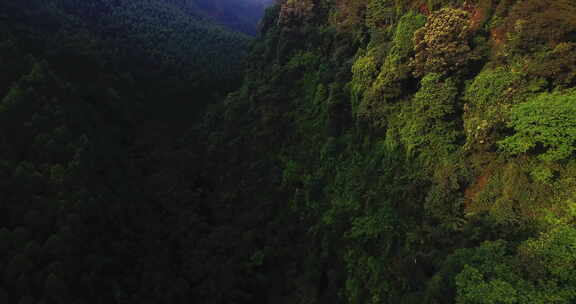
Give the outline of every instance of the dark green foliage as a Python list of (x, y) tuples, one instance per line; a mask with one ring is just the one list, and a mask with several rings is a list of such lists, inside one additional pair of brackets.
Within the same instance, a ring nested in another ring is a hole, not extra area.
[(0, 300), (9, 303), (209, 303), (401, 303), (571, 303), (575, 301), (576, 181), (573, 40), (573, 5), (570, 1), (556, 0), (544, 5), (537, 1), (380, 1), (338, 0), (282, 1), (268, 10), (248, 60), (240, 89), (223, 98), (237, 82), (248, 40), (208, 22), (193, 12), (217, 11), (221, 1), (33, 0), (0, 3), (0, 161)]
[(479, 74), (467, 88), (464, 97), (466, 103), (464, 106), (464, 126), (467, 138), (467, 148), (474, 145), (479, 146), (494, 144), (490, 138), (490, 134), (505, 121), (507, 112), (506, 110), (514, 96), (514, 89), (521, 80), (522, 74), (512, 72), (509, 68), (499, 66), (496, 70), (486, 69)]
[[(242, 35), (230, 32), (164, 1), (59, 1), (0, 2), (0, 63), (3, 67), (0, 82), (0, 299), (7, 303), (136, 303), (150, 301), (154, 303), (220, 303), (222, 299), (251, 299), (256, 280), (249, 281), (239, 279), (247, 270), (247, 261), (253, 253), (251, 246), (229, 241), (243, 239), (253, 244), (258, 241), (243, 229), (238, 233), (228, 227), (239, 210), (215, 214), (207, 202), (211, 187), (197, 167), (196, 144), (183, 151), (178, 140), (200, 109), (237, 84), (249, 39)], [(222, 265), (219, 276), (212, 276), (216, 264)], [(223, 254), (213, 255), (219, 249)]]
[(524, 242), (518, 247), (515, 255), (509, 254), (506, 249), (506, 243), (501, 241), (482, 244), (479, 248), (464, 250), (454, 255), (463, 257), (467, 255), (466, 251), (473, 253), (464, 259), (463, 269), (455, 278), (458, 293), (456, 303), (571, 303), (576, 297), (573, 277), (574, 273), (573, 261), (575, 254), (573, 244), (576, 234), (573, 228), (563, 225), (552, 230), (542, 234), (536, 238), (532, 238)]
[(576, 43), (570, 42), (565, 42), (557, 44), (552, 50), (544, 51), (536, 54), (529, 66), (529, 73), (542, 77), (546, 79), (551, 83), (558, 86), (573, 87), (576, 80)]
[(456, 141), (459, 134), (458, 127), (454, 119), (456, 111), (457, 93), (456, 83), (451, 78), (443, 80), (440, 74), (429, 74), (421, 80), (421, 87), (415, 95), (409, 106), (405, 106), (399, 117), (402, 125), (399, 131), (400, 140), (409, 155), (417, 155), (421, 153), (423, 158), (430, 162), (435, 162), (437, 158), (447, 154), (456, 149)]
[(370, 28), (376, 29), (377, 28), (392, 24), (396, 21), (398, 17), (397, 10), (393, 2), (394, 1), (390, 1), (370, 0), (367, 6), (366, 13), (366, 25)]
[(409, 57), (414, 53), (414, 35), (420, 28), (426, 24), (426, 18), (422, 15), (410, 12), (403, 15), (398, 22), (394, 35), (393, 40), (394, 45), (391, 50), (391, 56), (393, 56), (392, 60), (399, 63), (403, 63), (407, 62)]
[[(5, 20), (15, 25), (16, 33), (22, 36), (27, 45), (34, 50), (45, 49), (53, 63), (69, 63), (57, 65), (72, 77), (94, 79), (102, 69), (105, 62), (113, 63), (110, 67), (123, 68), (130, 66), (130, 72), (146, 82), (150, 92), (169, 87), (157, 79), (175, 79), (208, 88), (214, 81), (230, 87), (237, 80), (243, 66), (241, 59), (248, 49), (249, 37), (244, 35), (230, 32), (197, 16), (190, 18), (183, 5), (164, 1), (149, 0), (142, 2), (96, 0), (92, 1), (60, 0), (48, 5), (40, 1), (32, 0), (29, 6), (34, 6), (35, 10), (29, 10), (25, 4), (3, 4), (3, 10), (6, 14)], [(42, 27), (28, 20), (34, 20), (54, 25)], [(171, 89), (180, 95), (181, 85)], [(84, 71), (89, 69), (94, 70), (94, 75), (87, 75)]]
[[(399, 20), (391, 38), (387, 43), (391, 44), (390, 48), (385, 48), (381, 45), (373, 44), (365, 56), (359, 56), (351, 70), (354, 76), (352, 84), (354, 110), (357, 116), (370, 120), (375, 127), (383, 127), (387, 122), (383, 119), (389, 110), (389, 103), (397, 101), (403, 96), (407, 94), (412, 80), (409, 64), (409, 60), (413, 53), (413, 43), (412, 39), (414, 32), (425, 24), (425, 17), (419, 14), (407, 13)], [(378, 52), (384, 53), (385, 57), (381, 59)]]

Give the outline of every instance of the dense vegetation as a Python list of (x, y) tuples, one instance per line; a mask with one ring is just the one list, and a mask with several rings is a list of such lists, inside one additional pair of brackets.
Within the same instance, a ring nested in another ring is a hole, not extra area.
[(181, 0), (112, 1), (32, 0), (0, 3), (0, 289), (0, 303), (92, 303), (419, 303), (495, 304), (500, 303), (576, 303), (576, 2), (567, 0), (284, 0), (266, 10), (257, 39), (252, 43), (241, 85), (238, 81), (249, 39), (222, 29), (201, 16), (213, 12), (207, 3)]
[[(269, 286), (283, 295), (268, 302), (304, 303), (575, 303), (576, 228), (574, 224), (576, 162), (575, 87), (576, 4), (572, 1), (505, 0), (449, 1), (335, 0), (285, 1), (269, 11), (263, 24), (262, 38), (256, 42), (243, 86), (211, 113), (225, 113), (206, 117), (204, 129), (210, 133), (210, 172), (222, 172), (234, 167), (217, 186), (216, 193), (248, 199), (255, 209), (270, 206), (266, 232), (275, 235), (253, 251), (267, 277), (283, 276), (282, 283), (270, 279)], [(289, 227), (275, 226), (274, 221), (284, 221)]]
[[(201, 216), (207, 187), (195, 169), (194, 150), (182, 150), (178, 143), (191, 122), (205, 107), (238, 86), (249, 41), (248, 37), (227, 30), (165, 1), (83, 1), (67, 0), (39, 1), (0, 1), (0, 191), (0, 302), (25, 304), (50, 303), (177, 303), (203, 302), (204, 297), (216, 300), (219, 293), (210, 274), (215, 263), (206, 263), (206, 259), (214, 256), (215, 247), (226, 241), (210, 240), (206, 234), (206, 223)], [(229, 216), (224, 211), (217, 216)]]

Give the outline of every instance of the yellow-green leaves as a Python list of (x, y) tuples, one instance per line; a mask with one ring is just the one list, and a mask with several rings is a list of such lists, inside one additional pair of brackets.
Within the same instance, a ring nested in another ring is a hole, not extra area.
[(414, 35), (414, 42), (416, 55), (412, 64), (415, 69), (414, 74), (420, 76), (430, 73), (439, 73), (444, 74), (456, 71), (460, 69), (466, 65), (470, 59), (470, 53), (471, 49), (468, 41), (472, 35), (469, 26), (469, 14), (464, 10), (449, 8), (444, 8), (430, 15), (425, 26), (419, 30)]
[(571, 156), (576, 149), (576, 91), (572, 90), (565, 93), (545, 93), (538, 96), (525, 103), (520, 104), (512, 108), (509, 126), (515, 129), (517, 133), (499, 142), (501, 148), (513, 155), (529, 152), (537, 153), (540, 159), (547, 161), (556, 161), (565, 159)]
[(431, 161), (435, 158), (454, 150), (454, 143), (458, 135), (458, 132), (454, 121), (450, 121), (449, 117), (455, 112), (455, 106), (457, 91), (455, 82), (451, 79), (447, 79), (443, 80), (439, 74), (429, 74), (421, 80), (421, 88), (416, 94), (410, 104), (405, 106), (401, 114), (403, 125), (399, 130), (401, 141), (405, 147), (407, 152), (412, 155), (420, 154)]

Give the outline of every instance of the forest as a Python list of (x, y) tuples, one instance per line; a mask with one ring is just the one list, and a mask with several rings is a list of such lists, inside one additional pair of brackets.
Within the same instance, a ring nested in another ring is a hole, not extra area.
[(0, 303), (31, 304), (130, 304), (134, 303), (277, 304), (576, 304), (576, 2), (569, 0), (311, 0), (243, 1), (167, 0), (9, 0), (0, 3)]

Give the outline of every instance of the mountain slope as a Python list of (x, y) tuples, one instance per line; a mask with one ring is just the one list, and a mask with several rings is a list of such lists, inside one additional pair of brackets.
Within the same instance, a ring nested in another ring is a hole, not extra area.
[(262, 38), (256, 42), (243, 86), (204, 122), (209, 150), (205, 174), (220, 182), (214, 184), (222, 202), (233, 197), (246, 215), (258, 211), (262, 246), (253, 250), (260, 269), (269, 279), (262, 283), (269, 303), (569, 303), (576, 301), (575, 262), (574, 190), (576, 141), (574, 137), (576, 95), (575, 88), (576, 5), (571, 1), (426, 1), (288, 0), (268, 10), (262, 25)]
[[(413, 1), (371, 0), (284, 0), (266, 10), (250, 54), (244, 57), (249, 39), (208, 22), (202, 15), (224, 8), (216, 6), (193, 7), (185, 0), (91, 0), (30, 0), (0, 2), (0, 287), (1, 303), (406, 303), (573, 303), (576, 299), (576, 234), (574, 205), (576, 182), (576, 5), (571, 0)], [(237, 89), (242, 57), (248, 62), (241, 86)]]
[[(237, 86), (250, 38), (231, 32), (203, 18), (192, 15), (165, 1), (76, 1), (70, 0), (36, 1), (0, 1), (0, 184), (0, 303), (210, 303), (206, 299), (217, 301), (225, 296), (212, 280), (213, 269), (223, 261), (211, 252), (229, 242), (227, 235), (207, 229), (214, 220), (208, 211), (210, 189), (198, 171), (195, 154), (202, 148), (199, 144), (183, 151), (181, 140), (192, 120), (200, 116), (205, 107)], [(220, 270), (223, 278), (241, 266)], [(235, 295), (251, 288), (249, 284), (234, 289)], [(217, 261), (207, 264), (208, 257)], [(221, 211), (217, 216), (230, 216)]]

